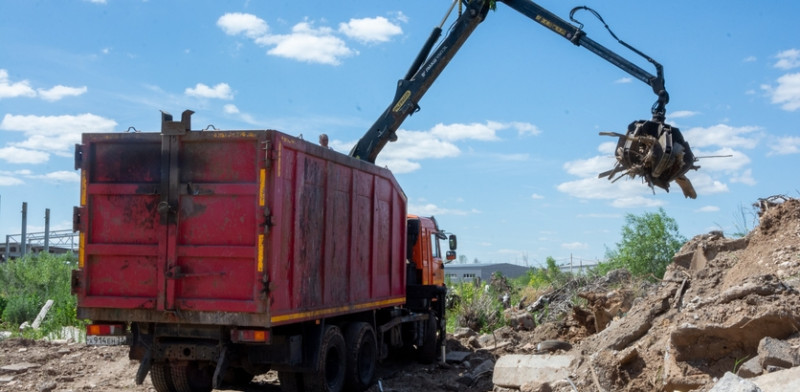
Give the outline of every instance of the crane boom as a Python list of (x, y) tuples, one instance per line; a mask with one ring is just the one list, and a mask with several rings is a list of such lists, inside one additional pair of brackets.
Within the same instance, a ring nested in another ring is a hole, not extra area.
[[(396, 132), (407, 117), (420, 109), (418, 103), (478, 25), (484, 20), (489, 10), (491, 1), (487, 0), (457, 0), (465, 3), (466, 8), (434, 52), (429, 54), (442, 31), (441, 26), (435, 28), (404, 78), (398, 81), (395, 96), (391, 103), (350, 152), (351, 156), (373, 163), (387, 142), (396, 140)], [(618, 67), (632, 76), (648, 84), (659, 97), (660, 111), (663, 117), (664, 106), (668, 100), (664, 86), (663, 69), (660, 64), (648, 58), (656, 67), (657, 72), (655, 76), (591, 39), (579, 28), (558, 17), (530, 0), (501, 0), (506, 5), (567, 39), (575, 45), (582, 46)]]

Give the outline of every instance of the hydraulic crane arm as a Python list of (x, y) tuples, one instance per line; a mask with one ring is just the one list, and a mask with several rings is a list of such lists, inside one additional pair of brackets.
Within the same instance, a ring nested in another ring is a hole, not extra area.
[[(456, 0), (439, 26), (435, 28), (403, 79), (399, 80), (395, 96), (391, 103), (350, 152), (351, 156), (373, 163), (387, 142), (397, 140), (396, 131), (408, 116), (419, 110), (418, 103), (439, 75), (479, 24), (484, 20), (490, 8), (494, 7), (495, 1), (489, 0)], [(624, 42), (617, 40), (622, 44), (648, 60), (656, 67), (657, 75), (653, 75), (598, 43), (588, 38), (582, 29), (563, 20), (530, 0), (500, 0), (510, 7), (564, 37), (575, 45), (582, 46), (652, 87), (658, 98), (653, 107), (653, 116), (654, 120), (663, 122), (666, 104), (669, 99), (664, 87), (663, 69), (660, 64)], [(458, 18), (447, 35), (432, 54), (429, 54), (442, 33), (442, 26), (458, 1), (466, 5), (466, 9)], [(576, 7), (570, 16), (577, 10), (586, 7)]]

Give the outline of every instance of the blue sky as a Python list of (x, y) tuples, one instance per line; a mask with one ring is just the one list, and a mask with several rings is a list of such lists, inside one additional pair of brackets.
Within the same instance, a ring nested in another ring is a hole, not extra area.
[[(800, 30), (795, 26), (800, 3), (792, 1), (751, 2), (743, 1), (583, 1), (579, 4), (550, 0), (538, 3), (565, 19), (575, 4), (596, 8), (619, 37), (663, 63), (670, 99), (666, 121), (681, 129), (697, 156), (730, 154), (734, 157), (700, 160), (701, 170), (688, 174), (698, 192), (697, 200), (685, 199), (676, 185), (670, 193), (650, 189), (638, 179), (612, 183), (596, 175), (612, 167), (614, 139), (597, 135), (602, 131), (623, 132), (631, 121), (648, 118), (655, 97), (649, 87), (584, 49), (575, 46), (499, 2), (420, 102), (421, 110), (406, 120), (398, 134), (399, 140), (386, 147), (376, 162), (393, 170), (408, 197), (410, 212), (436, 216), (442, 227), (459, 235), (459, 252), (471, 260), (537, 265), (550, 255), (560, 261), (600, 259), (618, 242), (625, 215), (666, 210), (687, 238), (716, 229), (735, 233), (742, 211), (752, 220), (751, 202), (780, 193), (798, 198), (800, 145)], [(195, 128), (240, 129), (275, 129), (313, 141), (325, 131), (335, 149), (346, 154), (392, 100), (396, 81), (404, 75), (432, 28), (440, 22), (450, 4), (448, 0), (299, 2), (295, 1), (192, 1), (76, 0), (31, 2), (0, 0), (0, 235), (20, 233), (21, 202), (28, 201), (29, 232), (44, 230), (44, 208), (50, 208), (52, 229), (70, 229), (72, 208), (79, 200), (78, 172), (73, 170), (73, 147), (83, 132), (159, 131), (159, 109), (176, 114), (192, 108)], [(653, 72), (651, 67), (611, 40), (601, 24), (584, 12), (577, 15), (589, 36)]]

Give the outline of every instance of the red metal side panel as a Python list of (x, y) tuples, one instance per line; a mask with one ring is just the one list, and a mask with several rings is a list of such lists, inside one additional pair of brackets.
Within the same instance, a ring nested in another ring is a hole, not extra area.
[(174, 307), (184, 310), (250, 312), (264, 310), (258, 298), (261, 287), (260, 276), (257, 270), (257, 244), (264, 213), (259, 208), (259, 169), (264, 165), (263, 132), (192, 132), (180, 138), (179, 159), (179, 208), (175, 243), (177, 258), (175, 262), (179, 272), (175, 280), (175, 291), (166, 295), (174, 295)]
[[(258, 271), (259, 235), (263, 233), (264, 218), (261, 177), (265, 164), (264, 142), (267, 132), (190, 132), (184, 135), (170, 136), (152, 133), (120, 134), (87, 134), (82, 137), (85, 151), (82, 164), (85, 199), (82, 228), (85, 237), (83, 281), (78, 291), (80, 307), (94, 308), (173, 310), (217, 312), (266, 312), (265, 300), (261, 297), (263, 271)], [(169, 220), (158, 206), (166, 200), (177, 200), (169, 209)]]
[(275, 145), (277, 158), (272, 173), (267, 199), (274, 216), (268, 242), (267, 266), (270, 282), (270, 310), (273, 326), (405, 303), (405, 197), (389, 171), (277, 133)]
[(83, 136), (84, 149), (82, 186), (85, 190), (84, 221), (84, 285), (78, 293), (82, 307), (155, 308), (158, 291), (158, 249), (159, 237), (163, 235), (156, 212), (160, 179), (159, 162), (161, 137), (157, 134), (139, 135), (133, 141), (130, 134), (88, 134)]

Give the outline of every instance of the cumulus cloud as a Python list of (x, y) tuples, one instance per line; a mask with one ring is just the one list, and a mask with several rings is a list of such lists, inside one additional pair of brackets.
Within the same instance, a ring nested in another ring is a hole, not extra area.
[(0, 174), (0, 186), (13, 186), (20, 185), (24, 183), (23, 181), (17, 178), (10, 176)]
[(0, 159), (13, 164), (38, 164), (46, 162), (49, 160), (49, 154), (45, 152), (13, 147), (0, 148)]
[(680, 111), (675, 111), (668, 114), (668, 118), (672, 119), (691, 117), (700, 114), (699, 112), (686, 110), (678, 110)]
[(229, 114), (237, 114), (240, 112), (237, 106), (233, 104), (227, 104), (223, 106), (223, 109), (224, 113)]
[(714, 146), (737, 148), (751, 149), (757, 146), (762, 136), (761, 127), (751, 126), (734, 127), (724, 124), (719, 124), (709, 127), (695, 127), (683, 132), (686, 140), (690, 142), (692, 148)]
[(264, 36), (269, 30), (268, 24), (262, 19), (252, 14), (240, 13), (227, 13), (219, 18), (216, 25), (221, 28), (226, 34), (234, 36), (237, 35), (243, 35), (249, 38), (255, 39)]
[(29, 82), (26, 80), (15, 82), (10, 82), (8, 71), (4, 69), (0, 69), (0, 99), (6, 98), (25, 97), (36, 97), (36, 91), (31, 87)]
[[(18, 115), (6, 114), (0, 122), (0, 131), (22, 132), (27, 139), (21, 142), (10, 143), (10, 147), (15, 147), (25, 150), (32, 150), (47, 153), (52, 153), (63, 156), (71, 156), (71, 150), (75, 144), (80, 142), (82, 133), (105, 132), (112, 132), (117, 125), (115, 121), (89, 113), (77, 115), (43, 116), (29, 115)], [(7, 156), (2, 159), (10, 160)], [(16, 150), (7, 150), (13, 152)]]
[(87, 86), (77, 87), (70, 87), (61, 85), (57, 85), (49, 89), (37, 89), (38, 93), (41, 98), (47, 101), (57, 101), (67, 96), (79, 96), (87, 92)]
[(341, 59), (358, 53), (348, 47), (344, 41), (333, 34), (333, 30), (328, 27), (315, 28), (310, 22), (301, 22), (292, 27), (291, 34), (279, 35), (267, 35), (255, 40), (257, 44), (275, 46), (266, 53), (273, 55), (305, 62), (337, 65), (341, 64)]
[(774, 65), (774, 67), (787, 70), (793, 68), (800, 67), (800, 50), (796, 49), (788, 49), (777, 54), (776, 57), (778, 60)]
[(756, 180), (752, 177), (752, 169), (747, 169), (742, 172), (735, 175), (731, 177), (731, 182), (736, 183), (741, 183), (747, 185), (753, 186), (757, 184)]
[(420, 215), (425, 216), (459, 215), (464, 215), (480, 213), (480, 211), (476, 210), (464, 210), (445, 208), (436, 205), (431, 203), (421, 204), (417, 204), (409, 203), (408, 210)]
[(233, 94), (230, 87), (227, 83), (220, 83), (212, 87), (210, 87), (202, 83), (197, 83), (194, 88), (185, 88), (185, 94), (191, 96), (203, 98), (221, 99), (228, 100), (233, 99)]
[(767, 155), (782, 155), (795, 154), (800, 153), (800, 137), (786, 136), (788, 137), (780, 137), (772, 143), (770, 145), (770, 151)]
[[(386, 166), (396, 173), (406, 173), (414, 171), (421, 167), (420, 161), (426, 159), (438, 159), (455, 157), (460, 155), (461, 151), (455, 143), (464, 140), (493, 141), (501, 140), (497, 133), (504, 131), (516, 131), (518, 135), (523, 134), (532, 134), (536, 127), (531, 124), (519, 122), (504, 123), (492, 121), (484, 123), (458, 124), (437, 124), (428, 131), (410, 131), (401, 129), (397, 131), (398, 141), (387, 144), (375, 163), (381, 166)], [(504, 154), (496, 159), (521, 161), (528, 159), (528, 154)]]
[(364, 43), (388, 42), (394, 36), (402, 34), (402, 28), (383, 17), (370, 18), (352, 19), (346, 23), (339, 24), (339, 31), (348, 37)]
[(565, 249), (575, 250), (582, 249), (588, 249), (588, 244), (580, 242), (570, 242), (568, 243), (563, 243), (562, 242), (561, 247)]
[(765, 85), (760, 86), (771, 98), (771, 102), (775, 104), (779, 104), (783, 110), (790, 111), (794, 111), (800, 108), (800, 73), (785, 74), (777, 79), (777, 86)]
[(694, 210), (696, 211), (694, 212), (698, 212), (707, 213), (716, 212), (720, 211), (720, 208), (716, 206), (705, 206)]
[[(365, 44), (376, 44), (390, 41), (393, 37), (403, 33), (401, 26), (383, 17), (352, 19), (339, 25), (337, 30), (324, 26), (316, 27), (313, 21), (305, 20), (294, 25), (288, 34), (273, 33), (267, 23), (256, 15), (244, 13), (226, 13), (218, 19), (217, 26), (226, 34), (233, 36), (244, 36), (258, 45), (270, 47), (266, 54), (304, 62), (332, 65), (339, 65), (344, 58), (357, 55), (358, 51), (351, 49), (341, 37), (352, 39)], [(407, 18), (399, 12), (394, 18), (401, 22)]]
[(80, 182), (80, 177), (77, 171), (56, 171), (40, 175), (35, 175), (29, 176), (32, 178), (44, 180), (49, 182), (62, 183), (76, 183)]

